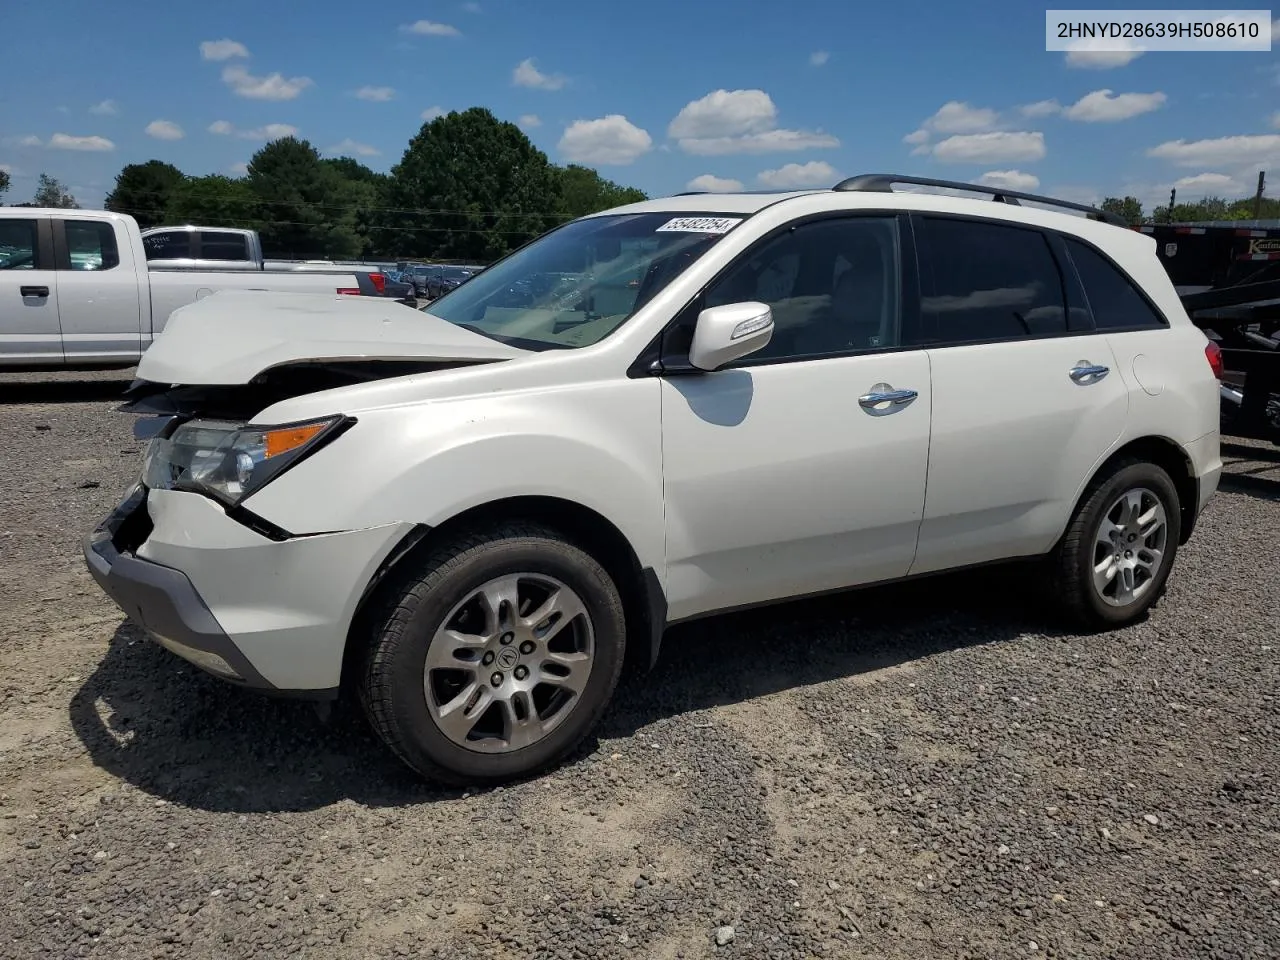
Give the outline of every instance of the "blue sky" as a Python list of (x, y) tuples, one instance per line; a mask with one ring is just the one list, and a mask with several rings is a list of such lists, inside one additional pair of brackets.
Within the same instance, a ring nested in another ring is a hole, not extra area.
[(639, 4), (594, 0), (489, 0), (356, 5), (330, 0), (150, 4), (12, 0), (5, 6), (5, 75), (25, 79), (0, 91), (0, 163), (14, 178), (7, 202), (28, 200), (41, 170), (64, 180), (85, 206), (100, 204), (122, 165), (156, 157), (190, 173), (234, 172), (269, 135), (295, 131), (325, 152), (353, 154), (376, 169), (389, 170), (430, 111), (482, 106), (522, 126), (554, 162), (586, 162), (612, 178), (660, 196), (698, 185), (712, 188), (826, 185), (857, 172), (901, 172), (964, 180), (980, 179), (1086, 201), (1128, 190), (1150, 204), (1164, 201), (1175, 182), (1181, 198), (1252, 193), (1258, 169), (1272, 169), (1270, 196), (1280, 195), (1280, 41), (1273, 52), (1098, 54), (1082, 57), (1044, 51), (1044, 7), (1008, 0), (966, 5), (859, 4), (827, 0), (648, 0)]

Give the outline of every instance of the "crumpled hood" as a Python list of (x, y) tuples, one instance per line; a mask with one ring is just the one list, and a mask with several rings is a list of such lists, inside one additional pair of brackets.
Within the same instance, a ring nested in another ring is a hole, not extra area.
[(284, 364), (315, 360), (407, 360), (476, 361), (505, 360), (530, 354), (390, 300), (350, 295), (300, 294), (257, 291), (220, 291), (174, 311), (160, 334), (145, 351), (138, 366), (137, 377), (154, 383), (216, 385), (245, 384), (264, 370)]

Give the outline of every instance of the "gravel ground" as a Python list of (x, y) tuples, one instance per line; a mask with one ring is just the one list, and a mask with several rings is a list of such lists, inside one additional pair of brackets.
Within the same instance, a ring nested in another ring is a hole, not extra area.
[(1249, 958), (1280, 956), (1280, 752), (1276, 748), (1280, 586), (1280, 449), (1228, 445), (1230, 475), (1177, 566), (1167, 599), (1147, 623), (1104, 636), (1069, 636), (1003, 572), (957, 577), (716, 620), (670, 633), (657, 673), (625, 684), (597, 739), (559, 771), (523, 785), (476, 794), (444, 792), (413, 780), (353, 717), (323, 725), (308, 705), (267, 701), (196, 673), (128, 627), (84, 571), (77, 544), (126, 488), (140, 462), (127, 417), (111, 412), (129, 374), (0, 379), (0, 958), (503, 957)]

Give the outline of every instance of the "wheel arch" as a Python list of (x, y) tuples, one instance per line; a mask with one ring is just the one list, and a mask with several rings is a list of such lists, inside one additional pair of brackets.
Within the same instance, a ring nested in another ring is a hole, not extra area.
[(655, 569), (643, 566), (632, 544), (617, 525), (594, 509), (567, 499), (538, 495), (508, 497), (470, 507), (433, 526), (418, 524), (387, 557), (366, 586), (352, 618), (345, 647), (341, 683), (346, 688), (355, 675), (362, 647), (361, 633), (366, 624), (365, 616), (383, 590), (394, 589), (413, 568), (416, 560), (432, 550), (435, 545), (466, 530), (514, 520), (539, 523), (555, 531), (594, 557), (606, 570), (618, 588), (624, 607), (628, 636), (642, 641), (627, 644), (627, 666), (647, 670), (656, 662), (667, 623), (667, 601)]
[(1183, 448), (1175, 441), (1162, 435), (1148, 435), (1126, 442), (1104, 459), (1092, 473), (1077, 495), (1071, 516), (1076, 512), (1098, 478), (1106, 475), (1118, 461), (1131, 458), (1155, 464), (1168, 473), (1178, 494), (1180, 521), (1179, 545), (1185, 544), (1190, 537), (1198, 518), (1199, 482), (1195, 475), (1192, 460)]

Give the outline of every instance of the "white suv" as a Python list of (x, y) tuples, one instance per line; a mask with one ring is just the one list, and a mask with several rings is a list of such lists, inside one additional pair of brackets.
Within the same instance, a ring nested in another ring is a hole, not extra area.
[[(1188, 319), (1149, 238), (1084, 207), (967, 185), (871, 175), (829, 189), (780, 194), (685, 195), (642, 202), (571, 221), (518, 250), (421, 312), (387, 302), (315, 295), (219, 293), (179, 310), (141, 361), (129, 409), (160, 416), (139, 485), (84, 544), (96, 580), (156, 641), (213, 674), (252, 688), (324, 699), (354, 686), (375, 728), (400, 757), (423, 775), (482, 784), (527, 775), (561, 759), (591, 731), (613, 692), (627, 653), (651, 665), (667, 625), (726, 610), (999, 561), (1037, 559), (1069, 614), (1088, 628), (1130, 624), (1153, 605), (1220, 476), (1218, 350)], [(987, 194), (982, 200), (922, 192), (937, 184)], [(1017, 202), (1070, 207), (1080, 216)]]

